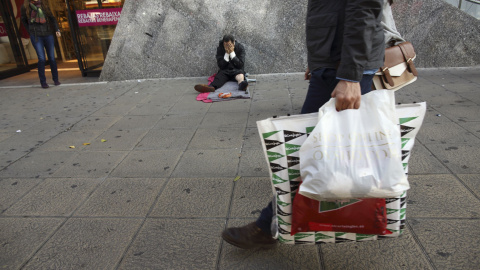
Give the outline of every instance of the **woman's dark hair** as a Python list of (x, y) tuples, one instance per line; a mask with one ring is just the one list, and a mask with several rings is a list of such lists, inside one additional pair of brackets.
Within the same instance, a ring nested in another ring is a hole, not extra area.
[(393, 4), (393, 0), (388, 0), (389, 4), (392, 5)]
[(234, 36), (230, 34), (226, 34), (225, 36), (224, 34), (223, 41), (224, 42), (234, 42), (235, 40)]

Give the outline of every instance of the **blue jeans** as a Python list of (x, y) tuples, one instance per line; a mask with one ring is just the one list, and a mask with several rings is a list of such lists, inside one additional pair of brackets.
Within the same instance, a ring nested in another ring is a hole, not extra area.
[[(330, 100), (333, 91), (339, 80), (336, 77), (336, 69), (323, 68), (312, 72), (309, 87), (304, 104), (301, 111), (302, 114), (317, 112), (326, 102)], [(263, 209), (259, 217), (256, 221), (256, 225), (263, 231), (268, 234), (271, 234), (271, 224), (273, 216), (274, 215), (272, 202), (270, 202), (268, 206)], [(368, 75), (364, 74), (360, 83), (362, 95), (371, 91), (373, 78), (374, 75)]]
[(36, 51), (38, 59), (38, 72), (39, 78), (41, 83), (46, 83), (45, 68), (46, 61), (45, 52), (46, 51), (50, 65), (52, 76), (54, 82), (58, 81), (58, 72), (55, 58), (54, 35), (44, 36), (37, 36), (31, 35), (31, 41)]
[[(336, 77), (336, 70), (328, 68), (323, 68), (311, 72), (311, 77), (309, 87), (304, 104), (301, 111), (302, 114), (318, 112), (319, 108), (331, 99), (331, 94), (339, 81)], [(372, 85), (373, 75), (363, 75), (361, 82), (360, 80), (361, 93), (362, 95), (367, 93), (371, 91)]]

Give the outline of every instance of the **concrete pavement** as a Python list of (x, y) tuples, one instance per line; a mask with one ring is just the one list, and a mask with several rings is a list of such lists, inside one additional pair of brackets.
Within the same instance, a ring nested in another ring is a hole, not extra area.
[(480, 68), (419, 69), (420, 77), (417, 82), (397, 92), (397, 102), (427, 101), (428, 109), (409, 163), (409, 179), (411, 186), (407, 200), (407, 226), (404, 234), (400, 238), (358, 243), (327, 244), (314, 246), (278, 245), (275, 249), (250, 251), (239, 250), (222, 241), (219, 233), (227, 226), (243, 225), (255, 219), (271, 197), (269, 176), (255, 121), (276, 115), (299, 114), (308, 86), (301, 73), (250, 75), (258, 81), (250, 85), (252, 99), (228, 101), (208, 104), (195, 100), (194, 84), (205, 82), (207, 78), (184, 78), (96, 83), (89, 77), (87, 83), (79, 83), (82, 79), (62, 80), (63, 85), (46, 89), (32, 87), (36, 78), (24, 80), (19, 76), (0, 82), (0, 269), (343, 269), (477, 269), (480, 263)]

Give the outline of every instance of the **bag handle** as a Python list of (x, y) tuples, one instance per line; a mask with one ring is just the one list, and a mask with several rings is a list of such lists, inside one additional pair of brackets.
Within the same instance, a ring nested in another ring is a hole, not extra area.
[[(418, 76), (418, 73), (413, 62), (413, 57), (415, 56), (411, 56), (408, 54), (408, 50), (405, 47), (405, 46), (407, 42), (403, 42), (405, 43), (398, 44), (401, 50), (403, 55), (404, 55), (404, 60), (405, 58), (409, 70), (413, 75)], [(408, 42), (410, 45), (410, 46), (412, 45)], [(412, 47), (413, 49), (413, 46)]]

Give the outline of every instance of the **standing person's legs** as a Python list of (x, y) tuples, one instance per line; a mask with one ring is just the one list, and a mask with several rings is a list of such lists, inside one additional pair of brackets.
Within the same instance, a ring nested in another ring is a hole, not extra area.
[(336, 78), (336, 69), (330, 69), (322, 68), (311, 72), (311, 77), (307, 94), (301, 112), (303, 114), (317, 112), (321, 106), (330, 100), (332, 93), (338, 81)]
[(54, 80), (55, 85), (59, 85), (60, 84), (58, 76), (58, 72), (57, 65), (55, 58), (55, 54), (54, 37), (53, 35), (50, 35), (44, 38), (44, 42), (48, 58), (50, 65), (52, 76), (53, 82)]
[[(318, 69), (310, 73), (312, 74), (309, 87), (305, 101), (301, 111), (302, 114), (317, 112), (324, 104), (330, 100), (333, 91), (339, 80), (336, 77), (336, 69)], [(360, 80), (361, 94), (363, 95), (371, 91), (371, 87), (374, 75), (368, 75), (364, 74), (361, 81)]]
[[(241, 227), (225, 229), (222, 235), (223, 239), (233, 245), (243, 248), (254, 248), (264, 246), (273, 246), (271, 232), (271, 223), (274, 215), (273, 206), (273, 202), (271, 202), (262, 210), (260, 215), (256, 222)], [(302, 114), (305, 113), (315, 112), (329, 100), (334, 89), (338, 81), (336, 78), (336, 70), (332, 69), (322, 69), (312, 72), (312, 75), (306, 99), (302, 110)], [(362, 95), (370, 92), (373, 78), (373, 75), (363, 75), (362, 79), (360, 83)]]
[(44, 41), (43, 37), (36, 37), (32, 35), (31, 38), (32, 45), (34, 46), (37, 55), (38, 61), (38, 73), (39, 77), (42, 87), (47, 88), (48, 84), (46, 83), (45, 70), (45, 66), (46, 60), (44, 48)]

